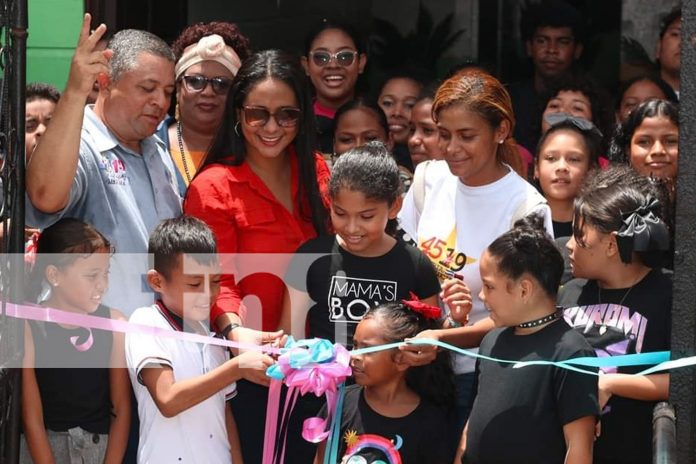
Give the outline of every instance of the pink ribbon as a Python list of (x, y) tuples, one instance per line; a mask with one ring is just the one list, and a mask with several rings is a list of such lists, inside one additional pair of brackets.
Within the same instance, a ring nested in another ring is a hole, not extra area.
[[(285, 347), (291, 347), (279, 357), (276, 364), (270, 368), (268, 374), (274, 379), (271, 384), (267, 409), (263, 460), (263, 464), (272, 464), (284, 461), (287, 426), (283, 427), (282, 424), (287, 424), (298, 395), (312, 393), (317, 396), (326, 395), (328, 418), (311, 417), (304, 421), (302, 435), (305, 440), (315, 443), (325, 440), (329, 435), (326, 424), (332, 424), (337, 402), (339, 387), (351, 373), (350, 362), (350, 353), (340, 344), (331, 345), (329, 341), (314, 339), (298, 341), (289, 340)], [(280, 380), (289, 388), (281, 418), (281, 430), (286, 430), (282, 437), (278, 437), (278, 414), (280, 399)]]
[(8, 316), (20, 319), (31, 320), (83, 327), (89, 329), (97, 329), (123, 333), (142, 334), (157, 337), (175, 338), (184, 341), (248, 350), (260, 350), (272, 354), (280, 354), (282, 349), (253, 344), (236, 342), (199, 334), (177, 331), (133, 323), (126, 321), (100, 317), (92, 315), (75, 313), (36, 305), (26, 304), (21, 305), (5, 302), (3, 313)]
[(89, 350), (92, 346), (94, 341), (92, 331), (89, 329), (87, 329), (88, 333), (87, 339), (82, 343), (77, 343), (80, 337), (76, 335), (70, 337), (70, 341), (76, 350), (80, 352), (85, 352)]

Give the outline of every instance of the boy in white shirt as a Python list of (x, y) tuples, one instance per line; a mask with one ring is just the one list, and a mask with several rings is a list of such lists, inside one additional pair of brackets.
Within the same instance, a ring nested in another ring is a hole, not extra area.
[[(126, 355), (129, 372), (137, 401), (140, 422), (139, 463), (241, 463), (242, 458), (236, 424), (226, 401), (235, 395), (237, 380), (264, 370), (274, 362), (269, 356), (257, 351), (249, 351), (230, 360), (222, 347), (170, 338), (135, 333), (126, 335)], [(188, 216), (163, 221), (153, 232), (149, 240), (148, 252), (154, 256), (154, 268), (147, 273), (148, 284), (160, 297), (154, 305), (137, 309), (130, 318), (130, 322), (176, 331), (210, 335), (208, 322), (210, 306), (219, 291), (220, 273), (214, 236), (203, 222)]]

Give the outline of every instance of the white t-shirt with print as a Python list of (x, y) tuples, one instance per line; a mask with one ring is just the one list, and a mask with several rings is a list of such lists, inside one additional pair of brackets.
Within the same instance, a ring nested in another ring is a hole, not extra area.
[[(471, 290), (473, 307), (469, 317), (472, 324), (487, 317), (488, 313), (478, 295), (482, 287), (479, 269), (479, 262), (481, 255), (492, 241), (511, 228), (514, 217), (520, 213), (519, 208), (529, 195), (540, 196), (536, 189), (511, 169), (504, 177), (490, 184), (476, 187), (467, 186), (451, 173), (445, 161), (436, 161), (429, 164), (426, 171), (423, 211), (419, 214), (413, 196), (414, 188), (409, 191), (399, 215), (400, 226), (416, 241), (421, 249), (433, 262), (441, 280), (456, 274), (461, 277)], [(550, 208), (545, 204), (541, 203), (522, 212), (523, 216), (537, 211), (544, 216), (547, 231), (553, 236)], [(454, 369), (457, 374), (473, 372), (476, 360), (463, 356), (455, 356)]]

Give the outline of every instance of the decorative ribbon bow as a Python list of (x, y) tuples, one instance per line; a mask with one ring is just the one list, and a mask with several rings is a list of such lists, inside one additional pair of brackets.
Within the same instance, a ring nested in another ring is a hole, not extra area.
[(438, 307), (426, 304), (419, 300), (418, 296), (412, 292), (408, 292), (411, 300), (402, 300), (402, 304), (403, 304), (410, 309), (415, 312), (422, 315), (426, 319), (432, 320), (437, 319), (441, 317), (441, 309)]
[(651, 196), (648, 196), (642, 205), (630, 212), (622, 215), (623, 219), (623, 223), (617, 234), (617, 243), (621, 260), (623, 263), (632, 263), (632, 251), (665, 251), (669, 250), (670, 244), (669, 232), (665, 223), (653, 212), (661, 207), (659, 201)]
[[(280, 430), (287, 432), (287, 424), (298, 395), (304, 395), (311, 392), (318, 397), (325, 394), (327, 401), (327, 418), (312, 417), (305, 420), (302, 433), (304, 439), (317, 444), (329, 437), (325, 462), (333, 455), (337, 456), (345, 379), (351, 375), (350, 360), (350, 353), (341, 345), (322, 339), (313, 339), (296, 341), (289, 336), (284, 352), (278, 359), (277, 363), (268, 368), (267, 375), (272, 378), (267, 409), (263, 459), (263, 464), (270, 464), (284, 461), (285, 445), (285, 437), (278, 440), (281, 444), (276, 454), (276, 437), (278, 429), (278, 413), (280, 400), (281, 382), (286, 384), (288, 391), (282, 413)], [(327, 431), (327, 423), (331, 425)]]

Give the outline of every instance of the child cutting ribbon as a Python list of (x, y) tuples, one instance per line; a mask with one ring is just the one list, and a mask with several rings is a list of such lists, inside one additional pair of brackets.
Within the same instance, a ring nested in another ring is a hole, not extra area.
[[(419, 367), (412, 367), (404, 361), (404, 353), (396, 349), (352, 356), (351, 365), (357, 385), (347, 386), (340, 424), (339, 462), (383, 462), (389, 464), (408, 463), (450, 464), (454, 449), (448, 430), (449, 412), (454, 400), (454, 389), (448, 353), (442, 351), (434, 363)], [(369, 310), (356, 327), (353, 344), (358, 349), (401, 341), (438, 325), (439, 309), (418, 301), (403, 301), (399, 303), (386, 303)], [(327, 444), (321, 443), (314, 464), (323, 463)]]

